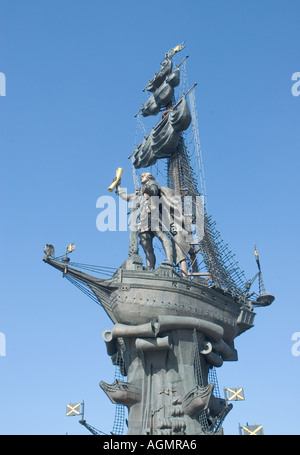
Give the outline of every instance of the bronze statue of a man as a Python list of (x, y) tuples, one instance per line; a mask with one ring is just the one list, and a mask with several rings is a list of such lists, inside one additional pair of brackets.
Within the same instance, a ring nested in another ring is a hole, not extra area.
[[(159, 216), (159, 211), (155, 205), (158, 198), (153, 198), (153, 196), (160, 197), (160, 188), (152, 174), (148, 172), (141, 174), (140, 179), (142, 186), (136, 193), (128, 194), (118, 185), (116, 189), (116, 192), (121, 198), (131, 202), (135, 211), (135, 214), (131, 220), (131, 224), (134, 219), (137, 223), (137, 232), (140, 240), (140, 244), (145, 252), (147, 266), (150, 270), (155, 268), (156, 259), (153, 247), (153, 238), (157, 237), (161, 242), (165, 252), (167, 262), (173, 263), (173, 247), (170, 238), (159, 224), (159, 220), (154, 218)], [(131, 226), (131, 233), (129, 253), (137, 252), (137, 236), (135, 232), (134, 226)], [(138, 208), (138, 216), (136, 210)], [(156, 216), (152, 216), (154, 212)], [(140, 220), (137, 222), (137, 217)]]

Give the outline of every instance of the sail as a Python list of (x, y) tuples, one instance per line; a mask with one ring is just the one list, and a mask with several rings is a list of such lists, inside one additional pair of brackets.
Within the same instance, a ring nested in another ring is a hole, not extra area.
[(157, 115), (161, 108), (162, 107), (168, 105), (172, 101), (174, 94), (174, 87), (179, 86), (180, 74), (179, 68), (176, 68), (162, 83), (155, 91), (150, 97), (146, 103), (142, 106), (141, 111), (144, 117), (151, 115)]
[(149, 82), (145, 89), (146, 90), (150, 92), (154, 92), (164, 81), (167, 76), (171, 73), (172, 69), (172, 61), (169, 59), (165, 59), (162, 63), (160, 71), (156, 73), (152, 80), (150, 81)]
[(157, 159), (166, 158), (172, 155), (176, 150), (180, 137), (180, 133), (188, 128), (191, 122), (191, 115), (185, 95), (178, 104), (177, 110), (172, 109), (166, 114), (164, 118), (151, 132), (135, 150), (132, 155), (132, 160), (133, 164), (136, 169), (148, 167), (156, 163)]

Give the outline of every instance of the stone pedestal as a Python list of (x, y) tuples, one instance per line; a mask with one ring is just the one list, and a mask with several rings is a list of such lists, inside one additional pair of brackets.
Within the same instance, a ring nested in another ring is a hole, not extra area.
[[(129, 414), (128, 421), (128, 435), (191, 435), (214, 433), (230, 408), (225, 401), (215, 398), (213, 394), (214, 383), (208, 384), (208, 373), (211, 366), (209, 354), (213, 353), (211, 339), (205, 333), (215, 334), (215, 343), (222, 332), (216, 324), (210, 324), (205, 321), (194, 320), (194, 328), (191, 328), (192, 318), (172, 317), (158, 318), (148, 324), (137, 326), (126, 326), (122, 324), (116, 324), (112, 331), (108, 330), (103, 333), (103, 337), (106, 343), (108, 353), (112, 356), (114, 363), (119, 362), (123, 373), (127, 378), (127, 382), (117, 381), (110, 385), (100, 381), (100, 385), (113, 403), (121, 403), (128, 407)], [(199, 329), (203, 325), (204, 332)], [(215, 354), (222, 361), (222, 357)]]

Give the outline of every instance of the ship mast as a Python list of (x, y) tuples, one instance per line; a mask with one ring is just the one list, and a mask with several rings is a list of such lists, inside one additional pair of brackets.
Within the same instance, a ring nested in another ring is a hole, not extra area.
[[(191, 276), (202, 276), (207, 278), (211, 284), (240, 299), (244, 299), (243, 287), (246, 280), (244, 273), (234, 259), (234, 255), (223, 241), (214, 223), (207, 212), (205, 178), (199, 134), (194, 90), (196, 83), (177, 101), (173, 90), (171, 98), (165, 99), (166, 87), (168, 82), (172, 83), (172, 75), (182, 66), (180, 74), (180, 84), (183, 75), (186, 81), (185, 69), (187, 56), (178, 64), (172, 72), (172, 58), (185, 47), (183, 43), (166, 53), (159, 72), (151, 79), (145, 89), (151, 93), (150, 97), (135, 116), (145, 132), (141, 117), (155, 116), (160, 112), (162, 118), (151, 131), (136, 148), (130, 156), (132, 160), (134, 181), (138, 185), (136, 169), (151, 167), (151, 172), (154, 165), (157, 167), (164, 157), (167, 167), (167, 186), (182, 198), (182, 205), (186, 228), (190, 233), (190, 246), (189, 253), (186, 258), (187, 266), (181, 261), (181, 271)], [(179, 134), (175, 145), (170, 133), (158, 138), (161, 129), (166, 129), (168, 117), (173, 116), (183, 102), (187, 104), (187, 95), (188, 95), (190, 107), (189, 111), (190, 123), (184, 125)], [(193, 163), (185, 139), (186, 131), (191, 123), (193, 138)], [(163, 143), (164, 137), (170, 135), (172, 146), (163, 145), (163, 150), (156, 150), (157, 144)], [(153, 142), (153, 150), (150, 148)], [(200, 190), (197, 188), (200, 183)]]

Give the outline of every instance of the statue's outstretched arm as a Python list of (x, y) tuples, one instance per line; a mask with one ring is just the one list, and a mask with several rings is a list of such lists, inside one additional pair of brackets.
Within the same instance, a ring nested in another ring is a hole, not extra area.
[(127, 191), (122, 188), (118, 185), (116, 188), (116, 194), (124, 200), (129, 201), (135, 196), (135, 193), (127, 193)]

